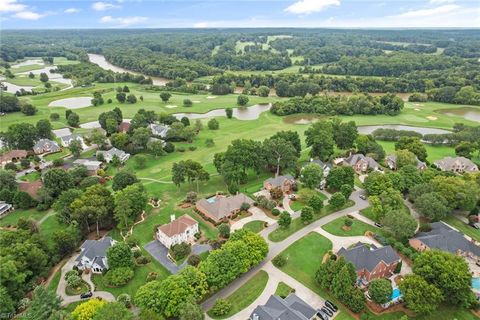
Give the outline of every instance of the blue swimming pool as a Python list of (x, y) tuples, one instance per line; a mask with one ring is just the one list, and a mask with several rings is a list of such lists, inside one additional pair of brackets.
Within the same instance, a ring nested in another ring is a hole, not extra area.
[(401, 295), (401, 293), (399, 289), (398, 288), (394, 288), (392, 292), (391, 300), (394, 300), (400, 297)]
[(480, 277), (476, 277), (478, 278), (472, 278), (472, 288), (476, 290), (479, 290), (480, 292)]
[(214, 196), (212, 197), (207, 199), (207, 202), (210, 203), (214, 203), (216, 200), (216, 196)]

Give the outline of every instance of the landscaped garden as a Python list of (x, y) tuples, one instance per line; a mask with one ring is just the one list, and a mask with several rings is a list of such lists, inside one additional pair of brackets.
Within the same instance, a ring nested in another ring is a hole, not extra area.
[[(333, 235), (346, 237), (351, 236), (363, 236), (368, 231), (376, 233), (381, 232), (380, 228), (375, 227), (357, 219), (351, 219), (346, 217), (341, 217), (334, 220), (322, 226), (323, 229)], [(347, 226), (350, 222), (345, 223), (345, 220), (350, 221), (353, 223), (349, 226)]]

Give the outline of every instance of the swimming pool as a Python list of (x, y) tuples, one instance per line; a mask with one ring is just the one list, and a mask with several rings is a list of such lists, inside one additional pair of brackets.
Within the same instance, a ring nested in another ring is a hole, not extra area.
[(480, 277), (476, 277), (478, 278), (472, 278), (472, 288), (476, 290), (480, 291)]
[(207, 199), (207, 202), (210, 203), (214, 203), (216, 200), (216, 196), (214, 196), (212, 197)]
[(401, 293), (399, 289), (398, 288), (394, 288), (392, 292), (391, 300), (393, 301), (394, 300), (398, 299), (401, 295)]

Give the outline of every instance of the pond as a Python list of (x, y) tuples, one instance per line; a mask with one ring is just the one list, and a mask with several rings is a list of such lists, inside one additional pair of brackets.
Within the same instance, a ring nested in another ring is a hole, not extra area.
[(357, 131), (361, 134), (370, 134), (377, 129), (381, 128), (386, 129), (402, 130), (409, 131), (414, 131), (419, 133), (423, 135), (428, 134), (439, 134), (450, 133), (450, 131), (441, 129), (434, 128), (420, 127), (401, 125), (396, 125), (389, 124), (385, 125), (379, 125), (363, 126), (359, 126)]
[[(259, 115), (264, 112), (269, 110), (272, 104), (257, 104), (249, 107), (243, 107), (233, 108), (233, 117), (240, 120), (253, 120), (258, 119)], [(178, 118), (186, 117), (190, 119), (190, 120), (195, 119), (209, 118), (210, 117), (226, 116), (225, 109), (216, 109), (210, 111), (206, 113), (176, 113), (172, 115)]]
[[(89, 52), (88, 57), (89, 57), (89, 61), (96, 64), (102, 68), (106, 70), (110, 70), (114, 72), (121, 73), (125, 73), (125, 72), (137, 75), (141, 74), (140, 73), (133, 71), (117, 66), (114, 65), (107, 61), (105, 57), (103, 55), (97, 54), (90, 54)], [(154, 77), (143, 75), (146, 77), (150, 77), (152, 80), (154, 85), (163, 86), (169, 81), (168, 79), (160, 77)]]
[(294, 114), (283, 117), (283, 122), (287, 124), (299, 124), (301, 125), (310, 124), (320, 119), (322, 117), (321, 116), (310, 114)]
[(461, 107), (457, 108), (443, 109), (435, 110), (435, 112), (443, 114), (449, 116), (459, 116), (469, 120), (480, 122), (480, 107)]
[(50, 102), (48, 106), (51, 107), (64, 107), (68, 109), (76, 109), (91, 106), (91, 103), (92, 97), (75, 97), (71, 98), (68, 98), (57, 100)]

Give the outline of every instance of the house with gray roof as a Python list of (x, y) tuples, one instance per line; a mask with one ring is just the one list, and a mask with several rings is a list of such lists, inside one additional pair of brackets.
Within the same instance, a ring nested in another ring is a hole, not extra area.
[(389, 277), (393, 274), (398, 264), (401, 260), (398, 254), (393, 249), (391, 246), (386, 246), (378, 248), (374, 245), (369, 245), (359, 242), (351, 248), (346, 249), (342, 248), (338, 251), (337, 256), (341, 256), (354, 265), (356, 269), (358, 277), (361, 282), (367, 283), (374, 279)]
[(479, 171), (478, 166), (469, 159), (464, 157), (445, 157), (445, 158), (435, 161), (434, 164), (437, 168), (443, 171), (448, 171), (458, 173), (470, 173)]
[(89, 172), (89, 174), (96, 174), (96, 172), (102, 167), (102, 163), (103, 162), (94, 160), (86, 159), (78, 159), (74, 161), (73, 160), (73, 165), (76, 166), (80, 166), (82, 165), (86, 167)]
[(380, 168), (380, 165), (372, 158), (359, 153), (357, 154), (353, 154), (348, 157), (343, 159), (342, 164), (347, 166), (351, 166), (356, 172), (366, 172), (370, 169), (372, 170), (376, 170)]
[(33, 147), (35, 154), (52, 153), (58, 152), (62, 150), (61, 149), (58, 144), (54, 141), (49, 139), (41, 139), (37, 141)]
[(14, 209), (13, 205), (8, 203), (4, 201), (0, 201), (0, 218), (6, 215), (10, 212), (14, 210)]
[(87, 269), (92, 271), (94, 273), (102, 273), (102, 271), (108, 269), (108, 263), (106, 253), (109, 248), (115, 245), (116, 241), (108, 236), (98, 240), (87, 240), (83, 243), (81, 247), (81, 251), (79, 255), (75, 260), (75, 265), (78, 269), (83, 270)]
[(318, 159), (312, 159), (314, 158), (310, 159), (310, 163), (318, 164), (323, 170), (323, 176), (326, 178), (330, 172), (333, 167), (333, 165), (332, 164), (327, 162), (327, 163), (322, 161)]
[[(396, 154), (391, 154), (386, 157), (386, 162), (389, 168), (393, 170), (396, 170), (397, 168), (397, 164), (396, 162), (397, 158)], [(415, 157), (417, 162), (416, 166), (418, 170), (423, 170), (427, 169), (427, 165), (426, 163), (421, 161), (416, 157)]]
[(153, 136), (156, 136), (161, 138), (164, 139), (167, 137), (167, 134), (170, 129), (171, 128), (167, 125), (157, 124), (153, 123), (149, 125), (149, 127)]
[(296, 183), (294, 177), (291, 175), (280, 175), (272, 178), (268, 178), (268, 179), (264, 181), (264, 187), (266, 190), (270, 190), (276, 188), (281, 188), (281, 190), (285, 193), (292, 191), (292, 189)]
[(104, 158), (105, 161), (109, 163), (110, 162), (111, 162), (114, 156), (117, 156), (122, 163), (123, 163), (129, 159), (130, 155), (130, 154), (123, 151), (114, 147), (107, 151), (97, 151), (96, 154), (103, 154)]
[(250, 316), (250, 320), (308, 320), (315, 319), (316, 315), (316, 310), (303, 300), (293, 293), (292, 293), (284, 299), (276, 295), (272, 295), (268, 300), (265, 305), (260, 305), (256, 307)]
[(203, 198), (196, 202), (196, 209), (201, 213), (207, 217), (211, 219), (216, 223), (229, 218), (240, 211), (243, 204), (246, 203), (250, 205), (250, 206), (254, 204), (254, 201), (243, 193), (239, 193), (232, 196), (227, 197), (223, 195), (216, 195), (207, 199)]
[(76, 140), (80, 141), (83, 149), (84, 142), (82, 136), (74, 133), (72, 134), (71, 134), (63, 136), (60, 137), (61, 143), (63, 147), (69, 147), (69, 146), (72, 141)]
[(439, 222), (435, 222), (431, 224), (431, 230), (427, 232), (420, 232), (413, 238), (409, 240), (410, 245), (418, 251), (423, 251), (431, 249), (436, 249), (449, 252), (457, 255), (466, 256), (478, 259), (480, 259), (480, 247), (472, 240), (467, 239), (462, 233), (452, 228), (448, 225), (441, 221)]

